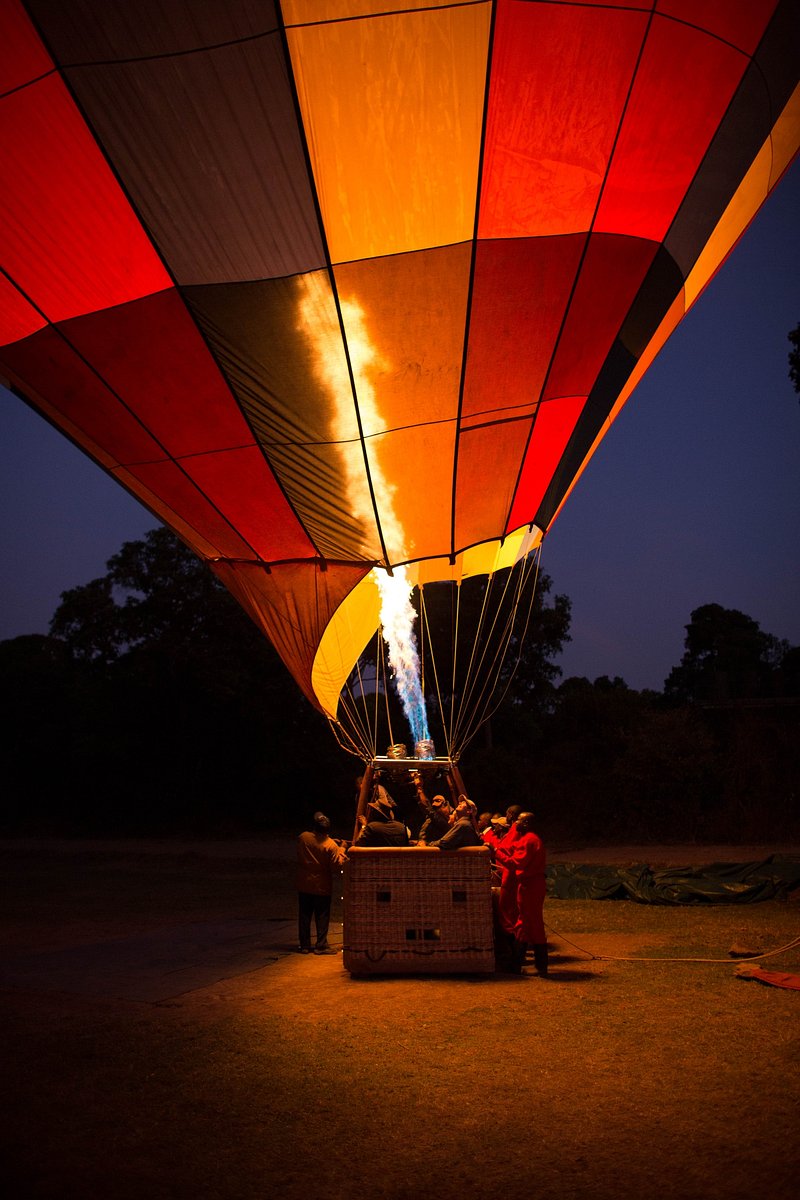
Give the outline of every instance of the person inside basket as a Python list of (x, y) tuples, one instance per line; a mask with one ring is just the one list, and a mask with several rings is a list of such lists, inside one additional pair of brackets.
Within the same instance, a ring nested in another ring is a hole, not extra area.
[(441, 838), (448, 830), (451, 824), (452, 812), (447, 800), (443, 795), (437, 794), (427, 805), (427, 816), (420, 829), (418, 841), (422, 844), (428, 844)]
[(462, 794), (459, 798), (455, 811), (453, 823), (444, 835), (438, 839), (427, 843), (431, 847), (446, 851), (450, 851), (470, 846), (480, 846), (484, 844), (477, 828), (477, 809), (474, 803)]
[(329, 836), (330, 820), (320, 811), (313, 815), (312, 830), (301, 833), (297, 842), (297, 883), (299, 912), (298, 927), (300, 952), (306, 954), (311, 952), (311, 924), (314, 919), (316, 938), (314, 952), (318, 954), (332, 954), (336, 952), (328, 945), (328, 933), (330, 918), (333, 883), (333, 872), (341, 867), (346, 855), (343, 845)]
[(394, 847), (408, 846), (410, 841), (407, 827), (400, 821), (395, 818), (394, 809), (386, 800), (379, 796), (370, 801), (367, 807), (367, 815), (358, 817), (360, 830), (353, 844), (359, 847), (389, 846)]

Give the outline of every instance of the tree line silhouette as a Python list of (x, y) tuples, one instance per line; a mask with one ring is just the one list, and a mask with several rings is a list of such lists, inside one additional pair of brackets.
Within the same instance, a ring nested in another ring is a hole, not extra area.
[[(0, 642), (0, 710), (6, 750), (1, 827), (3, 835), (242, 835), (294, 829), (320, 806), (345, 828), (352, 819), (353, 782), (361, 763), (339, 749), (324, 720), (301, 695), (271, 646), (208, 570), (167, 529), (156, 529), (140, 541), (126, 543), (109, 561), (107, 575), (63, 594), (47, 635), (28, 635)], [(763, 632), (752, 617), (711, 603), (694, 610), (686, 627), (685, 652), (659, 692), (631, 690), (621, 678), (560, 678), (554, 661), (569, 636), (570, 604), (543, 575), (525, 652), (503, 704), (462, 760), (462, 773), (480, 809), (503, 809), (513, 801), (535, 811), (539, 829), (551, 843), (576, 844), (586, 841), (746, 841), (789, 839), (800, 835), (797, 795), (800, 754), (800, 650)]]

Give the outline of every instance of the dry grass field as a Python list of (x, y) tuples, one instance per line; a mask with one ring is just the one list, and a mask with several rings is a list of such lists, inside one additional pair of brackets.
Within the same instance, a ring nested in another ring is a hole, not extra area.
[[(256, 1200), (364, 1200), (448, 1197), (535, 1200), (657, 1196), (663, 1200), (737, 1200), (764, 1191), (793, 1194), (800, 1166), (800, 994), (737, 978), (727, 952), (734, 941), (761, 952), (786, 945), (800, 934), (800, 901), (696, 908), (659, 908), (627, 902), (547, 901), (553, 971), (548, 979), (524, 977), (351, 979), (339, 958), (294, 955), (291, 843), (237, 845), (1, 843), (2, 888), (3, 1193), (17, 1200)], [(722, 850), (652, 849), (566, 852), (565, 857), (612, 862), (647, 856), (651, 863), (712, 861)], [(800, 947), (765, 962), (775, 970), (800, 973)], [(765, 848), (728, 848), (727, 858), (747, 860)]]

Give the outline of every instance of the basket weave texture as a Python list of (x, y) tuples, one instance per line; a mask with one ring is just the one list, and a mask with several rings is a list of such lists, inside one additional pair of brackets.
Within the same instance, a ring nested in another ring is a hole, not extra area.
[(425, 849), (363, 848), (351, 848), (344, 872), (344, 967), (354, 974), (398, 974), (489, 973), (495, 970), (491, 898), (491, 873), (489, 849), (473, 846), (449, 853)]

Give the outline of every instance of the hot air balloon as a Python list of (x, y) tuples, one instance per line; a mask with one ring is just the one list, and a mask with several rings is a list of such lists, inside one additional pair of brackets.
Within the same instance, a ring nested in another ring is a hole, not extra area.
[[(381, 689), (352, 671), (381, 618), (380, 579), (401, 577), (409, 589), (499, 580), (499, 641), (511, 642), (543, 538), (622, 405), (788, 166), (800, 143), (798, 14), (795, 0), (581, 0), (413, 0), (399, 9), (381, 0), (149, 0), (110, 5), (104, 0), (0, 0), (2, 62), (0, 376), (186, 542), (210, 567), (271, 639), (303, 692), (333, 723), (356, 711), (340, 699), (346, 684), (366, 712)], [(359, 716), (343, 736), (368, 761), (377, 746)], [(466, 735), (449, 724), (445, 749), (456, 762)]]

